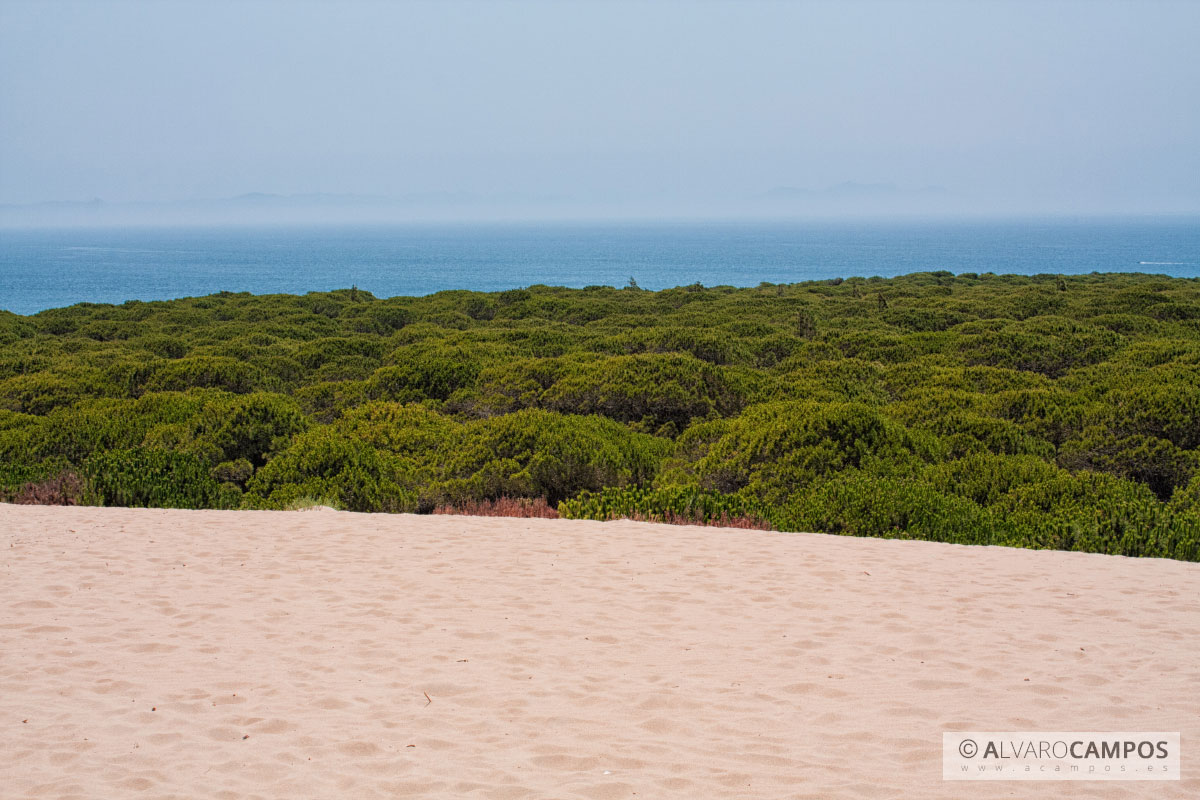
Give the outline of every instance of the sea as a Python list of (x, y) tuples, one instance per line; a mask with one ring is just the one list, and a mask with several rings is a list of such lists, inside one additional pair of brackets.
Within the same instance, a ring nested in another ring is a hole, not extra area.
[(1157, 217), (1129, 219), (1039, 219), (978, 221), (786, 221), (427, 224), (367, 226), (0, 229), (0, 309), (22, 314), (75, 304), (170, 299), (218, 292), (301, 293), (356, 287), (380, 297), (427, 294), (452, 289), (494, 291), (540, 284), (573, 287), (636, 284), (648, 290), (692, 284), (746, 286), (860, 276), (893, 276), (922, 271), (1011, 274), (1141, 272), (1183, 277), (1200, 277), (1200, 217)]

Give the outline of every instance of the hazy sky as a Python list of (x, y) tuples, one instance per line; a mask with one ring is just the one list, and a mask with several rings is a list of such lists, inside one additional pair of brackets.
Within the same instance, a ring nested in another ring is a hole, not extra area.
[(0, 204), (54, 200), (175, 201), (256, 192), (403, 195), (428, 192), (561, 197), (566, 202), (658, 209), (730, 208), (780, 186), (818, 189), (846, 181), (944, 187), (953, 202), (994, 208), (1077, 211), (1200, 210), (1200, 2), (846, 2), (456, 2), (69, 2), (0, 0)]

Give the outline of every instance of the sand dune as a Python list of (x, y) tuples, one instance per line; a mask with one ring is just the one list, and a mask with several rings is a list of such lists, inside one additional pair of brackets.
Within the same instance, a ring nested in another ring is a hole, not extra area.
[[(1104, 556), (638, 524), (335, 513), (211, 512), (0, 506), (0, 796), (17, 798), (128, 797), (828, 798), (1197, 797), (1200, 791), (1200, 565)], [(943, 730), (1181, 730), (1184, 780), (1170, 783), (945, 783), (940, 779)]]

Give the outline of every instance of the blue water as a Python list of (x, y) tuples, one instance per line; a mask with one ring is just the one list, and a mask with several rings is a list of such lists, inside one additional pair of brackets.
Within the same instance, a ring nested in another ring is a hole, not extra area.
[(224, 290), (260, 293), (299, 293), (357, 286), (381, 297), (425, 294), (445, 289), (500, 290), (540, 283), (576, 287), (601, 284), (623, 286), (633, 277), (642, 288), (655, 289), (694, 283), (744, 286), (854, 276), (890, 276), (928, 270), (1033, 274), (1137, 271), (1188, 277), (1200, 276), (1200, 218), (1173, 218), (1140, 220), (850, 223), (503, 224), (361, 227), (0, 230), (0, 308), (24, 314), (83, 301), (111, 303), (202, 295)]

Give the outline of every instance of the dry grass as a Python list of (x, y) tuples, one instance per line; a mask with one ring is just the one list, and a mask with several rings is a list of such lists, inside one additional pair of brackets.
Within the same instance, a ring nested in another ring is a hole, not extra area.
[[(480, 516), (492, 517), (545, 518), (554, 519), (559, 517), (558, 511), (542, 498), (531, 499), (503, 497), (495, 500), (471, 501), (454, 505), (442, 505), (435, 508), (433, 514)], [(635, 521), (664, 523), (678, 525), (693, 525), (754, 530), (773, 530), (772, 526), (767, 521), (751, 516), (730, 516), (724, 513), (718, 518), (706, 520), (669, 512), (665, 515), (649, 517), (642, 514), (625, 517)]]
[(78, 505), (81, 501), (83, 490), (83, 482), (75, 472), (66, 471), (52, 478), (27, 483), (9, 493), (4, 499), (8, 502), (24, 505)]
[(733, 516), (723, 513), (720, 517), (709, 519), (702, 519), (672, 512), (661, 515), (648, 516), (639, 514), (624, 517), (635, 521), (664, 523), (675, 525), (688, 525), (768, 531), (774, 530), (770, 523), (757, 517), (749, 516)]
[[(518, 498), (502, 497), (494, 500), (470, 501), (453, 505), (442, 505), (435, 508), (433, 514), (491, 517), (533, 518), (558, 519), (559, 512), (543, 498)], [(0, 500), (23, 505), (80, 505), (83, 492), (83, 484), (77, 473), (66, 471), (55, 477), (36, 482), (31, 482), (7, 493), (0, 492)], [(693, 525), (756, 530), (772, 530), (771, 524), (759, 518), (750, 516), (732, 517), (726, 514), (714, 519), (705, 520), (671, 512), (664, 515), (635, 515), (624, 517), (635, 521), (664, 523), (678, 525)], [(324, 499), (304, 498), (291, 505), (291, 510), (333, 507), (332, 503)]]
[(534, 499), (502, 497), (494, 500), (472, 501), (455, 505), (441, 505), (434, 509), (433, 514), (464, 515), (494, 517), (542, 518), (555, 519), (559, 517), (558, 511), (543, 498)]

